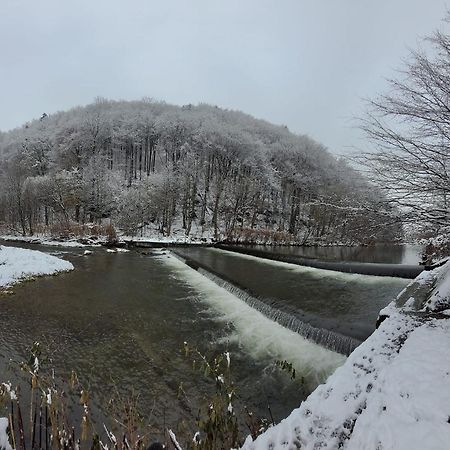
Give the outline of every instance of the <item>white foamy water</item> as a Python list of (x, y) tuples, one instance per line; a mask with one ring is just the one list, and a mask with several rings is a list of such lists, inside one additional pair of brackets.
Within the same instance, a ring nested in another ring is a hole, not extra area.
[(251, 357), (257, 360), (286, 360), (293, 364), (298, 374), (304, 377), (307, 382), (312, 385), (322, 382), (339, 366), (346, 360), (345, 356), (326, 349), (307, 340), (298, 334), (285, 328), (251, 307), (241, 300), (171, 255), (163, 255), (158, 258), (170, 266), (177, 279), (184, 281), (198, 292), (198, 298), (214, 315), (217, 320), (233, 324), (235, 331), (230, 339), (237, 341), (246, 353)]

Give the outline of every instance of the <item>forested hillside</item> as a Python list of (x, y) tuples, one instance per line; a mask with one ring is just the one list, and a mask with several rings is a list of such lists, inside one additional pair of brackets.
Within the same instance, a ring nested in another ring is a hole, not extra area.
[(335, 158), (321, 145), (307, 137), (294, 135), (285, 127), (275, 126), (242, 113), (205, 105), (180, 107), (147, 100), (129, 102), (98, 99), (95, 103), (41, 118), (9, 132), (0, 134), (1, 177), (0, 182), (0, 220), (4, 229), (26, 235), (42, 232), (66, 234), (87, 223), (109, 224), (126, 235), (182, 234), (189, 236), (245, 241), (315, 243), (361, 243), (399, 239), (402, 229), (395, 220), (395, 212), (384, 204), (381, 193), (371, 186), (343, 161)]

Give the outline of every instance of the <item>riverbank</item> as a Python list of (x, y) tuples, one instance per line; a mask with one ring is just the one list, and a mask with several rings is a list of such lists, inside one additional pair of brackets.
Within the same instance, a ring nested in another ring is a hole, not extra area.
[(344, 365), (336, 370), (326, 383), (320, 386), (287, 418), (252, 442), (250, 436), (242, 448), (246, 450), (280, 449), (292, 447), (306, 449), (320, 448), (371, 449), (379, 448), (401, 450), (443, 449), (450, 441), (449, 411), (450, 397), (450, 349), (448, 345), (450, 334), (450, 261), (443, 266), (421, 274), (400, 293), (396, 300), (381, 311), (380, 316), (384, 320), (376, 331), (350, 355)]
[[(335, 247), (346, 248), (370, 248), (374, 246), (355, 242), (335, 242), (313, 241), (305, 242), (286, 237), (285, 233), (282, 238), (271, 239), (271, 235), (261, 237), (258, 233), (247, 235), (245, 239), (237, 235), (232, 239), (223, 235), (216, 239), (210, 231), (203, 231), (199, 228), (194, 229), (187, 237), (185, 228), (177, 227), (171, 232), (170, 236), (166, 236), (156, 229), (148, 229), (141, 235), (127, 235), (119, 230), (115, 230), (113, 226), (99, 226), (92, 224), (63, 229), (59, 233), (52, 230), (37, 232), (32, 236), (23, 236), (19, 234), (12, 234), (6, 229), (0, 229), (0, 240), (52, 246), (76, 247), (93, 246), (123, 246), (127, 245), (149, 247), (177, 245), (208, 245), (241, 246), (262, 246), (272, 248), (330, 248)], [(389, 244), (384, 245), (409, 245), (399, 243)]]
[(11, 235), (0, 235), (0, 240), (5, 242), (24, 243), (26, 244), (41, 245), (59, 247), (72, 247), (76, 248), (89, 247), (100, 247), (106, 243), (106, 239), (95, 237), (88, 237), (90, 238), (83, 237), (63, 238), (59, 239), (46, 235), (23, 236)]
[(173, 245), (211, 245), (215, 242), (210, 238), (201, 238), (181, 236), (173, 236), (169, 237), (161, 236), (137, 237), (125, 236), (118, 236), (116, 240), (109, 242), (106, 236), (80, 236), (56, 238), (53, 236), (42, 234), (43, 235), (25, 236), (9, 235), (0, 235), (0, 241), (60, 247), (72, 247), (76, 248), (105, 246), (108, 247), (122, 247), (126, 246), (135, 247), (163, 247)]
[(73, 265), (69, 262), (48, 254), (37, 251), (5, 246), (1, 245), (0, 248), (0, 290), (6, 290), (13, 285), (21, 281), (29, 279), (36, 276), (53, 275), (62, 272), (69, 271), (74, 269)]

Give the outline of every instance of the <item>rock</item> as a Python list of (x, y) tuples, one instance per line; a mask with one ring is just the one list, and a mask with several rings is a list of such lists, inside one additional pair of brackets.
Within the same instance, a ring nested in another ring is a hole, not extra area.
[(157, 442), (154, 442), (149, 446), (147, 450), (163, 450), (164, 448), (164, 447), (161, 443)]

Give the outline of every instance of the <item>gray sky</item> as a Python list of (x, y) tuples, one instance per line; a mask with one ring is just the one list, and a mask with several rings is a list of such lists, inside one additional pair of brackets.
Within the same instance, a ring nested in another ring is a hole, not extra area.
[(408, 47), (415, 48), (421, 37), (441, 26), (447, 10), (446, 0), (121, 0), (0, 0), (0, 130), (8, 130), (40, 115), (90, 102), (97, 96), (118, 99), (139, 99), (145, 96), (177, 104), (205, 102), (243, 111), (278, 124), (285, 124), (294, 132), (308, 134), (337, 153), (345, 152), (349, 147), (362, 145), (360, 134), (351, 127), (353, 117), (361, 113), (363, 106), (362, 98), (372, 96), (386, 88), (384, 78), (391, 76), (408, 54)]

